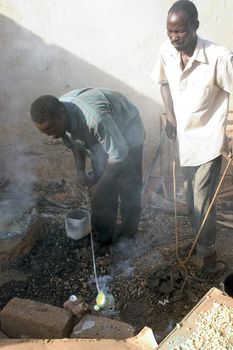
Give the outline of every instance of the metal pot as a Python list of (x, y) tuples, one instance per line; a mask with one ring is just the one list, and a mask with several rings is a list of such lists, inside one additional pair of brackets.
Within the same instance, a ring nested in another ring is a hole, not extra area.
[(91, 218), (90, 211), (86, 208), (78, 208), (80, 209), (73, 210), (67, 213), (65, 217), (65, 229), (68, 237), (74, 239), (74, 240), (78, 240), (88, 235), (91, 231)]

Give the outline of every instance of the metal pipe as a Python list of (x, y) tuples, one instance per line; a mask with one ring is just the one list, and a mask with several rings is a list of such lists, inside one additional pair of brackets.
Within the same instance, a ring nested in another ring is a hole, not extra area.
[(144, 182), (142, 188), (142, 195), (143, 195), (147, 186), (152, 172), (154, 168), (154, 166), (157, 160), (161, 150), (161, 148), (165, 140), (166, 133), (164, 128), (164, 130), (159, 143), (156, 150), (154, 157), (152, 160), (151, 164), (146, 174)]

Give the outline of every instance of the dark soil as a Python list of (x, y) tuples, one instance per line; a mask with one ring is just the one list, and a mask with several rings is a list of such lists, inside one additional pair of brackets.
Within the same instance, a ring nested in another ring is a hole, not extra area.
[[(161, 212), (151, 206), (143, 209), (138, 235), (135, 243), (124, 241), (109, 247), (104, 252), (95, 244), (97, 274), (101, 289), (111, 292), (115, 299), (115, 310), (106, 315), (133, 324), (137, 333), (145, 326), (150, 327), (159, 343), (172, 329), (196, 304), (212, 286), (219, 287), (219, 280), (212, 284), (198, 283), (193, 278), (194, 272), (200, 262), (195, 258), (191, 258), (187, 265), (188, 277), (184, 286), (184, 272), (177, 262), (175, 252), (175, 241), (174, 214)], [(28, 256), (21, 258), (16, 261), (5, 263), (5, 269), (9, 271), (17, 271), (18, 275), (25, 277), (12, 279), (0, 286), (0, 310), (14, 297), (27, 298), (62, 307), (71, 294), (83, 297), (85, 301), (93, 307), (97, 293), (93, 270), (90, 236), (78, 241), (73, 240), (67, 237), (64, 226), (64, 216), (66, 212), (75, 206), (72, 189), (64, 182), (58, 183), (49, 183), (37, 185), (35, 191), (39, 196), (38, 208), (44, 220), (44, 229), (39, 239)], [(231, 239), (232, 230), (221, 227), (217, 230), (220, 238), (218, 244), (227, 248), (221, 250), (222, 257), (231, 264), (233, 260), (229, 243)], [(179, 216), (178, 221), (180, 247), (191, 241), (191, 229), (188, 216)], [(81, 193), (76, 192), (75, 196), (79, 206), (84, 200)]]

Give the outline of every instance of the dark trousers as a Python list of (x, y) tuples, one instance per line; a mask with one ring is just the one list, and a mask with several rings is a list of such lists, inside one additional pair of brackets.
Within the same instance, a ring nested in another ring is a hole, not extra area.
[[(211, 202), (217, 187), (219, 179), (221, 167), (222, 155), (213, 160), (202, 165), (189, 167), (182, 167), (184, 179), (184, 186), (186, 191), (188, 207), (192, 218), (194, 233), (197, 234)], [(197, 242), (197, 254), (202, 257), (206, 257), (212, 255), (215, 251), (216, 229), (216, 206), (214, 205), (210, 211)]]
[(127, 157), (119, 164), (119, 168), (103, 189), (92, 201), (92, 227), (98, 241), (105, 243), (111, 243), (115, 229), (118, 211), (118, 207), (120, 203), (121, 224), (118, 235), (130, 238), (136, 234), (140, 217), (141, 203), (142, 173), (142, 160), (143, 144), (129, 151)]

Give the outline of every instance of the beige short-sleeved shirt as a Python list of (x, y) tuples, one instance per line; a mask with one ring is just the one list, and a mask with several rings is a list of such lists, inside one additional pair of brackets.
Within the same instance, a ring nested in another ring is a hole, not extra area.
[(230, 50), (198, 37), (197, 44), (194, 52), (184, 70), (181, 69), (180, 53), (173, 47), (170, 41), (166, 41), (161, 47), (159, 59), (152, 73), (152, 79), (159, 84), (169, 84), (172, 97), (174, 110), (177, 122), (177, 130), (179, 143), (180, 161), (181, 166), (195, 166), (203, 164), (215, 158), (220, 155), (224, 142), (225, 122), (228, 111), (229, 95), (233, 90), (233, 54)]

